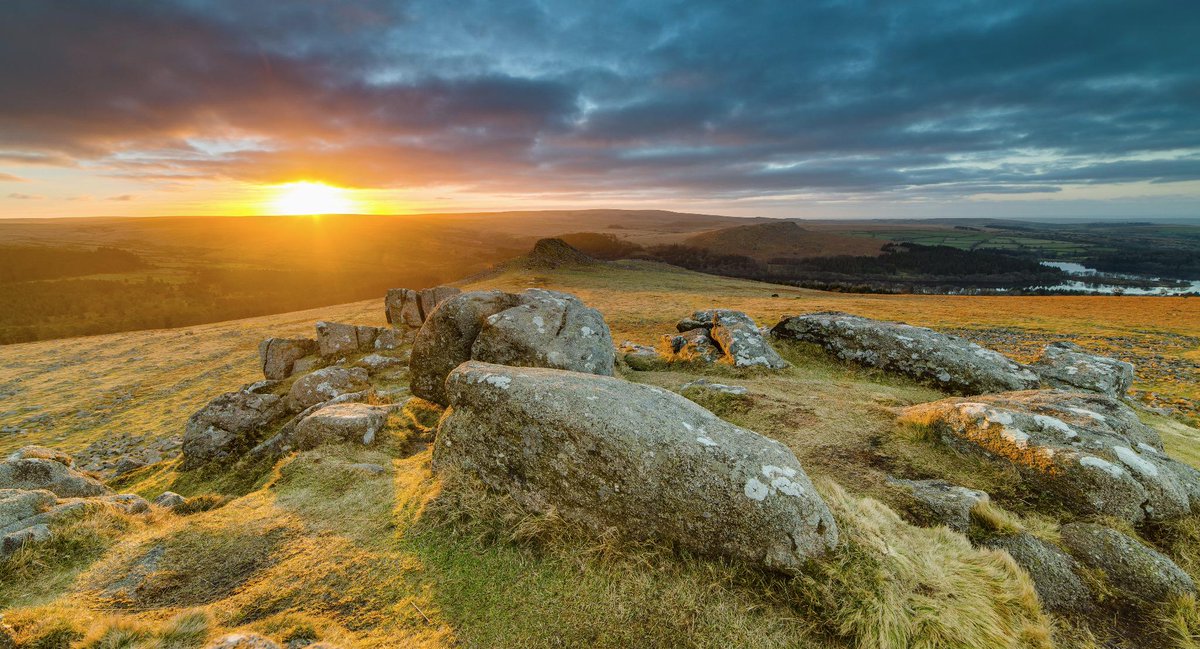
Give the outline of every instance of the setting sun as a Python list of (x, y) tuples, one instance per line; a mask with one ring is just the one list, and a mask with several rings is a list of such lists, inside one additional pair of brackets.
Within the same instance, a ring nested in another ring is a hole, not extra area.
[(279, 185), (275, 189), (277, 193), (269, 205), (271, 214), (288, 215), (335, 214), (353, 213), (359, 211), (357, 203), (350, 195), (347, 190), (317, 182), (302, 181)]

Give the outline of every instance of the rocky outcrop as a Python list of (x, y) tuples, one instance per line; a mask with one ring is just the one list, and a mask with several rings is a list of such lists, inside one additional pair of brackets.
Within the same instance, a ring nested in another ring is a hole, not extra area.
[(344, 403), (324, 406), (306, 417), (297, 424), (290, 446), (297, 450), (306, 450), (328, 443), (350, 441), (368, 445), (373, 444), (386, 425), (389, 409), (360, 403)]
[(149, 510), (149, 505), (142, 497), (132, 494), (117, 494), (98, 481), (73, 469), (73, 459), (64, 453), (41, 447), (25, 447), (0, 464), (0, 561), (6, 560), (22, 547), (32, 543), (40, 543), (53, 538), (55, 524), (65, 517), (72, 516), (93, 507), (108, 507), (127, 514), (140, 514)]
[(286, 399), (288, 407), (294, 412), (352, 393), (362, 392), (370, 387), (368, 372), (362, 368), (347, 368), (334, 366), (317, 370), (298, 379), (293, 383)]
[(1044, 382), (1053, 387), (1094, 392), (1118, 398), (1123, 397), (1132, 384), (1134, 377), (1134, 366), (1130, 363), (1108, 357), (1091, 354), (1079, 346), (1069, 342), (1056, 342), (1045, 347), (1038, 358), (1029, 366)]
[(318, 352), (319, 346), (316, 340), (303, 338), (268, 338), (258, 345), (261, 368), (265, 378), (273, 380), (281, 380), (293, 375), (295, 362)]
[(770, 331), (777, 338), (815, 343), (841, 360), (906, 376), (952, 393), (965, 395), (1038, 388), (1038, 378), (1034, 373), (995, 351), (987, 349), (961, 338), (936, 332), (930, 329), (889, 322), (884, 322), (837, 312), (824, 312), (785, 318)]
[(738, 367), (762, 367), (770, 369), (780, 369), (789, 366), (768, 343), (752, 319), (746, 313), (725, 309), (714, 309), (695, 312), (677, 323), (677, 331), (688, 332), (692, 335), (698, 330), (706, 332), (712, 343), (720, 353), (719, 361)]
[(558, 238), (546, 238), (537, 241), (529, 254), (520, 262), (524, 268), (534, 270), (551, 270), (564, 267), (591, 265), (599, 262)]
[(328, 359), (338, 358), (350, 354), (382, 349), (394, 349), (401, 343), (394, 329), (369, 326), (326, 322), (316, 322), (317, 339), (320, 355)]
[(255, 392), (253, 387), (219, 395), (190, 417), (186, 425), (182, 448), (183, 468), (193, 468), (209, 461), (227, 458), (254, 443), (258, 433), (282, 419), (288, 412), (284, 399), (275, 394)]
[(806, 561), (836, 545), (837, 529), (831, 514), (791, 451), (779, 443), (725, 422), (687, 399), (662, 389), (601, 376), (539, 368), (518, 368), (470, 361), (455, 369), (446, 381), (451, 408), (439, 424), (433, 458), (436, 471), (452, 468), (480, 478), (490, 488), (509, 494), (530, 511), (554, 510), (563, 517), (596, 529), (616, 528), (625, 536), (665, 540), (704, 554), (724, 555), (787, 573), (796, 573)]
[(1167, 557), (1159, 552), (1120, 532), (1103, 526), (1087, 523), (1073, 523), (1061, 526), (1062, 543), (1078, 561), (1094, 569), (1102, 570), (1104, 577), (1110, 585), (1137, 599), (1152, 602), (1161, 602), (1171, 597), (1196, 593), (1196, 586), (1192, 578)]
[(110, 494), (111, 490), (95, 479), (80, 472), (57, 460), (37, 457), (10, 459), (0, 463), (0, 489), (11, 490), (44, 490), (61, 498), (86, 497)]
[(971, 511), (979, 502), (989, 502), (989, 495), (985, 492), (956, 485), (940, 480), (922, 480), (888, 479), (890, 483), (900, 488), (909, 494), (914, 502), (920, 518), (925, 521), (943, 525), (961, 533), (966, 533), (971, 524)]
[(1166, 520), (1200, 509), (1200, 471), (1167, 457), (1158, 434), (1140, 421), (1133, 410), (1120, 401), (1104, 395), (1053, 390), (1034, 390), (964, 398), (953, 398), (907, 408), (901, 417), (906, 422), (930, 427), (948, 445), (1016, 468), (1033, 489), (1052, 494), (1065, 506), (1083, 515), (1110, 515), (1133, 522)]
[(988, 536), (980, 541), (980, 545), (1008, 552), (1019, 566), (1030, 575), (1041, 602), (1049, 609), (1061, 613), (1080, 613), (1089, 610), (1093, 604), (1093, 597), (1086, 583), (1079, 575), (1079, 565), (1076, 560), (1053, 544), (1038, 538), (1027, 532), (1022, 531), (1015, 534)]
[(387, 320), (393, 327), (406, 327), (412, 329), (418, 329), (439, 304), (453, 296), (461, 293), (460, 289), (450, 286), (439, 286), (418, 291), (411, 289), (390, 289), (385, 299), (385, 308)]
[(441, 304), (421, 328), (414, 342), (410, 364), (412, 394), (443, 405), (448, 404), (444, 385), (447, 375), (460, 364), (472, 359), (518, 366), (540, 366), (606, 375), (612, 375), (615, 355), (608, 327), (600, 314), (569, 294), (531, 288), (519, 294), (490, 291), (468, 292), (454, 297)]

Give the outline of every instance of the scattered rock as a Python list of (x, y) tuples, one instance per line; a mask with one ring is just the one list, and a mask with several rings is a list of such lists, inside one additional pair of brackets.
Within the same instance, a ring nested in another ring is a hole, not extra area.
[(879, 321), (837, 312), (824, 312), (785, 318), (770, 331), (776, 338), (814, 342), (842, 360), (903, 375), (953, 393), (967, 395), (1010, 390), (1030, 389), (1038, 386), (1038, 377), (1032, 372), (997, 352), (987, 349), (961, 338), (936, 332), (929, 329), (896, 323)]
[(57, 498), (52, 492), (45, 490), (0, 489), (0, 529), (4, 528), (43, 512), (50, 508), (57, 502)]
[[(275, 394), (261, 394), (244, 390), (219, 395), (190, 417), (187, 423), (182, 444), (183, 468), (193, 468), (203, 463), (228, 457), (253, 442), (256, 433), (280, 420), (287, 412), (285, 401)], [(303, 381), (314, 375), (309, 375), (296, 382)]]
[(44, 542), (52, 538), (52, 532), (47, 524), (38, 524), (15, 531), (3, 534), (0, 538), (0, 560), (6, 560), (22, 547), (27, 544)]
[(696, 380), (682, 385), (680, 390), (686, 390), (694, 388), (714, 391), (734, 395), (744, 395), (748, 394), (748, 389), (743, 386), (735, 386), (717, 383), (710, 383), (707, 379), (701, 378)]
[(369, 379), (367, 371), (362, 368), (346, 368), (334, 366), (317, 370), (296, 380), (293, 384), (286, 398), (288, 406), (294, 411), (301, 410), (347, 394), (360, 392), (369, 388)]
[(324, 406), (301, 420), (297, 426), (290, 445), (297, 450), (307, 450), (323, 444), (350, 441), (371, 445), (386, 425), (388, 409), (360, 403), (343, 403)]
[(940, 524), (961, 533), (966, 533), (970, 526), (972, 510), (977, 503), (990, 501), (989, 495), (985, 492), (951, 484), (942, 480), (910, 480), (889, 478), (889, 483), (900, 487), (909, 493), (916, 502), (919, 510), (920, 518)]
[(381, 465), (372, 463), (354, 463), (347, 466), (352, 469), (365, 472), (374, 475), (382, 475), (387, 472), (387, 468)]
[(98, 481), (73, 469), (58, 461), (39, 458), (7, 460), (0, 464), (0, 489), (39, 490), (46, 490), (61, 498), (98, 496), (112, 493), (109, 489)]
[(1021, 532), (1014, 535), (996, 535), (981, 539), (980, 544), (990, 548), (1004, 550), (1030, 575), (1040, 600), (1048, 609), (1061, 613), (1083, 613), (1092, 608), (1092, 597), (1088, 587), (1078, 574), (1078, 563), (1070, 556), (1057, 547), (1026, 532)]
[(662, 358), (657, 350), (652, 347), (637, 344), (630, 341), (625, 341), (620, 347), (625, 363), (632, 369), (638, 371), (647, 371), (657, 369)]
[(263, 636), (253, 633), (234, 633), (223, 636), (212, 643), (206, 646), (206, 649), (281, 649), (278, 644)]
[(317, 353), (319, 349), (317, 341), (305, 338), (269, 338), (260, 343), (259, 348), (260, 361), (265, 378), (275, 380), (281, 380), (293, 375), (296, 361)]
[(73, 458), (67, 453), (57, 450), (41, 446), (33, 445), (29, 445), (24, 447), (9, 455), (7, 460), (30, 459), (45, 459), (58, 462), (68, 467), (73, 466), (74, 462)]
[(1102, 570), (1109, 584), (1138, 599), (1153, 602), (1165, 601), (1172, 596), (1194, 594), (1197, 588), (1192, 578), (1166, 556), (1130, 537), (1110, 528), (1090, 523), (1071, 523), (1061, 527), (1062, 543), (1078, 561), (1092, 568)]
[(1200, 507), (1200, 471), (1167, 457), (1158, 434), (1139, 420), (1135, 412), (1119, 400), (1104, 395), (1053, 390), (1036, 390), (963, 398), (953, 398), (906, 408), (901, 418), (907, 422), (931, 427), (949, 446), (1015, 467), (1034, 489), (1052, 494), (1064, 505), (1082, 515), (1111, 515), (1137, 524), (1145, 519), (1160, 521), (1178, 517)]
[(443, 405), (447, 403), (444, 384), (447, 374), (461, 363), (473, 359), (519, 366), (541, 366), (607, 375), (612, 375), (615, 355), (608, 327), (599, 313), (568, 294), (531, 288), (518, 295), (495, 291), (468, 292), (452, 297), (439, 306), (418, 332), (413, 348), (410, 366), (412, 391), (415, 395)]
[(143, 498), (134, 494), (116, 494), (102, 497), (101, 500), (129, 514), (140, 514), (149, 511), (149, 503)]
[(830, 512), (790, 450), (776, 442), (723, 421), (701, 407), (669, 391), (607, 377), (558, 370), (510, 367), (472, 361), (455, 369), (446, 381), (451, 408), (441, 421), (435, 440), (434, 467), (440, 471), (450, 466), (479, 478), (491, 488), (508, 493), (531, 511), (556, 510), (559, 515), (597, 529), (616, 528), (631, 537), (664, 539), (705, 554), (723, 554), (790, 574), (837, 543), (837, 528)]
[(382, 328), (377, 330), (372, 346), (376, 350), (392, 350), (400, 347), (403, 342), (403, 338), (397, 330), (389, 328)]
[(183, 504), (186, 500), (182, 495), (169, 491), (165, 491), (153, 500), (153, 504), (168, 509), (173, 509), (178, 506)]
[(1054, 387), (1095, 392), (1118, 398), (1123, 397), (1133, 382), (1134, 376), (1134, 367), (1131, 363), (1108, 357), (1091, 354), (1078, 345), (1068, 342), (1057, 342), (1046, 346), (1040, 355), (1030, 366), (1045, 382)]
[(691, 316), (680, 321), (676, 328), (681, 332), (689, 332), (694, 336), (695, 330), (699, 329), (707, 333), (720, 354), (719, 360), (737, 367), (765, 367), (771, 369), (781, 369), (789, 366), (769, 344), (752, 319), (746, 313), (725, 309), (714, 309), (694, 312)]

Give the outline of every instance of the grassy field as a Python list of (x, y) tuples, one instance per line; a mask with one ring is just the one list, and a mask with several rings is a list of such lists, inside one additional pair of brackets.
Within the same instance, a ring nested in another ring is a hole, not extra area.
[[(483, 495), (465, 477), (435, 478), (429, 471), (430, 412), (394, 416), (381, 447), (327, 446), (264, 466), (239, 465), (220, 475), (180, 473), (172, 461), (124, 477), (118, 486), (151, 497), (169, 487), (189, 497), (218, 492), (233, 499), (225, 506), (188, 516), (84, 518), (60, 532), (72, 541), (0, 568), (0, 608), (24, 638), (69, 637), (74, 629), (90, 629), (80, 646), (199, 646), (196, 640), (229, 629), (257, 630), (280, 640), (328, 640), (344, 647), (711, 647), (1098, 646), (1107, 631), (1043, 613), (1025, 575), (1002, 553), (975, 549), (959, 533), (910, 525), (894, 513), (901, 505), (884, 477), (938, 475), (993, 492), (997, 502), (1031, 525), (1038, 521), (1014, 479), (896, 433), (895, 409), (943, 396), (930, 388), (838, 364), (802, 345), (778, 347), (794, 366), (780, 373), (680, 367), (623, 376), (674, 390), (701, 375), (750, 388), (750, 398), (731, 399), (689, 394), (722, 417), (776, 439), (792, 448), (835, 512), (846, 544), (802, 578), (786, 579), (665, 547), (592, 537), (550, 516), (528, 517), (502, 498)], [(316, 319), (382, 324), (382, 298), (322, 309), (201, 326), (0, 347), (0, 453), (36, 442), (75, 452), (101, 437), (129, 433), (158, 437), (181, 434), (186, 416), (218, 393), (258, 378), (255, 345), (266, 336), (309, 334)], [(652, 343), (691, 310), (716, 306), (744, 310), (766, 325), (785, 315), (833, 309), (996, 337), (1001, 329), (1025, 341), (1043, 335), (1083, 341), (1130, 340), (1194, 368), (1200, 339), (1200, 300), (1153, 298), (866, 296), (824, 293), (703, 275), (649, 263), (622, 263), (551, 271), (509, 271), (465, 286), (515, 290), (537, 286), (570, 291), (603, 312), (616, 339)], [(1179, 458), (1200, 464), (1200, 432), (1174, 419), (1147, 415)], [(110, 588), (155, 554), (156, 568), (135, 592), (114, 596)], [(383, 475), (364, 474), (350, 466), (366, 461), (387, 467)], [(1197, 381), (1178, 385), (1179, 394), (1195, 396)]]

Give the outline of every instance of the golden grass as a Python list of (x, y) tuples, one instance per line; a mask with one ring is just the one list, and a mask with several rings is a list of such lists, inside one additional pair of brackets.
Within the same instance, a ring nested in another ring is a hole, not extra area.
[[(121, 480), (120, 487), (151, 497), (168, 488), (193, 497), (196, 513), (130, 521), (95, 533), (100, 542), (37, 579), (30, 570), (17, 582), (0, 579), (0, 593), (14, 609), (5, 620), (31, 633), (91, 642), (151, 642), (175, 615), (203, 614), (208, 635), (248, 629), (276, 638), (318, 638), (346, 647), (541, 646), (981, 646), (1045, 646), (1051, 631), (1024, 576), (1003, 553), (977, 550), (953, 531), (912, 527), (889, 509), (885, 476), (939, 477), (993, 494), (993, 509), (975, 515), (994, 530), (1020, 528), (1052, 541), (1059, 521), (1035, 514), (1015, 475), (939, 445), (930, 430), (896, 430), (896, 409), (944, 396), (912, 382), (836, 363), (810, 345), (780, 344), (778, 349), (794, 366), (778, 373), (671, 363), (646, 372), (622, 371), (624, 378), (675, 390), (700, 376), (750, 389), (744, 399), (691, 390), (686, 394), (729, 420), (789, 445), (824, 492), (841, 526), (846, 544), (803, 579), (791, 580), (662, 547), (578, 534), (556, 518), (515, 514), (492, 497), (446, 493), (430, 471), (428, 445), (442, 409), (416, 400), (390, 419), (383, 444), (372, 449), (335, 444), (270, 463), (182, 473), (171, 461)], [(41, 412), (50, 416), (24, 434), (0, 438), (0, 452), (35, 442), (72, 451), (116, 430), (160, 436), (180, 434), (187, 415), (210, 397), (257, 378), (256, 344), (268, 335), (309, 335), (317, 318), (380, 325), (382, 299), (327, 309), (172, 331), (156, 331), (0, 348), (0, 386), (13, 386), (0, 425), (13, 425)], [(700, 275), (652, 264), (624, 263), (585, 272), (569, 269), (536, 275), (508, 273), (473, 284), (515, 290), (536, 284), (574, 292), (604, 313), (616, 338), (652, 342), (692, 310), (718, 306), (745, 310), (765, 325), (782, 315), (831, 308), (937, 326), (1011, 326), (1134, 335), (1195, 334), (1200, 314), (1182, 300), (1099, 299), (1121, 308), (1111, 317), (1083, 298), (966, 298), (838, 295)], [(101, 592), (146, 551), (160, 545), (168, 549), (143, 591), (114, 614)], [(1166, 418), (1151, 417), (1173, 455), (1194, 463), (1200, 458), (1200, 432)], [(1195, 575), (1200, 536), (1187, 526), (1154, 533), (1165, 549)], [(1066, 644), (1087, 646), (1088, 628), (1057, 620)], [(365, 462), (385, 467), (382, 476), (350, 467)], [(1186, 607), (1170, 614), (1177, 628), (1187, 627)], [(1137, 324), (1126, 310), (1143, 309)]]

